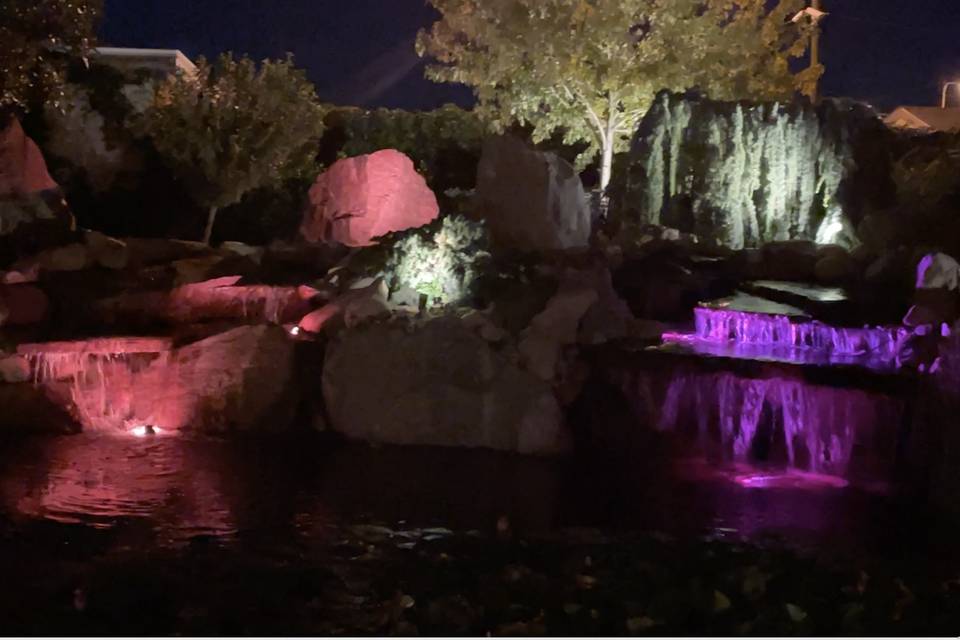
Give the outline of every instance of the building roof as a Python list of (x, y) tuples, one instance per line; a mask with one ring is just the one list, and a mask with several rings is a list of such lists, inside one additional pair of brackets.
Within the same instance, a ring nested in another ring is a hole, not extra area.
[(887, 116), (884, 121), (889, 126), (895, 128), (922, 130), (933, 132), (939, 132), (960, 131), (960, 108), (944, 108), (924, 106), (900, 106)]
[(127, 48), (111, 47), (98, 47), (94, 49), (93, 56), (105, 63), (113, 62), (136, 67), (151, 68), (168, 71), (172, 73), (178, 70), (191, 75), (197, 71), (193, 62), (180, 50), (168, 49)]

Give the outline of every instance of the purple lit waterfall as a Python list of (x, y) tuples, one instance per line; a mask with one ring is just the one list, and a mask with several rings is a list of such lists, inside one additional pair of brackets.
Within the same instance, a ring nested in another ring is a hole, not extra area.
[(744, 344), (821, 350), (835, 355), (846, 356), (855, 356), (871, 354), (884, 358), (895, 359), (897, 352), (897, 345), (909, 333), (901, 327), (871, 327), (857, 328), (835, 327), (816, 321), (800, 321), (784, 316), (771, 316), (762, 314), (704, 308), (695, 309), (696, 335), (699, 339), (712, 342), (723, 342), (732, 341), (738, 344)]
[(862, 442), (868, 449), (887, 446), (877, 443), (890, 442), (899, 420), (900, 404), (892, 398), (858, 389), (814, 385), (800, 377), (749, 378), (729, 372), (705, 372), (684, 369), (673, 371), (667, 382), (655, 371), (631, 375), (626, 390), (647, 422), (662, 431), (682, 432), (695, 437), (705, 450), (720, 448), (724, 458), (738, 462), (754, 462), (781, 459), (790, 468), (841, 476), (847, 472), (855, 445)]
[(761, 359), (768, 355), (790, 362), (858, 363), (895, 368), (901, 344), (910, 334), (903, 327), (836, 327), (805, 318), (702, 307), (695, 310), (695, 332), (691, 334), (664, 334), (664, 341), (668, 343), (682, 343), (701, 347), (704, 352), (716, 351), (720, 348), (728, 348), (734, 356)]

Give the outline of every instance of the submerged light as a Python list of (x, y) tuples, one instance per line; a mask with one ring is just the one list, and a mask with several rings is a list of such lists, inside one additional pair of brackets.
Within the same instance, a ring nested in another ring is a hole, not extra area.
[(130, 433), (136, 437), (141, 438), (159, 434), (161, 430), (155, 426), (149, 425), (138, 425), (131, 429)]

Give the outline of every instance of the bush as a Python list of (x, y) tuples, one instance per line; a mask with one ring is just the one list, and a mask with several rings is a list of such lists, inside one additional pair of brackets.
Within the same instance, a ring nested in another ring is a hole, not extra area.
[(489, 257), (489, 236), (483, 223), (471, 221), (461, 216), (453, 215), (444, 217), (425, 227), (394, 235), (385, 270), (392, 290), (408, 287), (428, 297), (431, 303), (441, 305), (458, 304), (472, 297), (475, 285), (482, 272), (482, 265)]
[(475, 186), (476, 168), (479, 161), (485, 131), (481, 122), (473, 113), (452, 105), (447, 105), (434, 111), (422, 112), (382, 109), (369, 111), (356, 108), (340, 107), (331, 109), (325, 122), (327, 131), (321, 144), (320, 157), (322, 162), (329, 165), (338, 158), (358, 156), (389, 148), (396, 149), (411, 157), (419, 171), (424, 174), (430, 187), (438, 194), (451, 189), (471, 189)]

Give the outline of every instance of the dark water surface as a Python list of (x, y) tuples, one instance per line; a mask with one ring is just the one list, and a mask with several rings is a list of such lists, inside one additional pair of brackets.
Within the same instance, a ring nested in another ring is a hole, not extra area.
[(773, 543), (801, 551), (818, 550), (862, 556), (933, 543), (945, 526), (913, 499), (897, 496), (889, 483), (877, 481), (850, 482), (830, 476), (743, 465), (717, 465), (658, 446), (621, 459), (573, 457), (562, 461), (476, 450), (348, 445), (317, 438), (229, 441), (163, 435), (145, 438), (83, 435), (6, 442), (0, 448), (0, 513), (12, 522), (80, 525), (93, 530), (126, 529), (138, 535), (128, 543), (172, 546), (196, 536), (208, 536), (228, 544), (249, 535), (307, 536), (327, 524), (374, 522), (393, 527), (443, 527), (455, 530), (492, 531), (499, 517), (506, 516), (515, 530), (535, 535), (577, 526), (620, 531), (646, 531), (756, 543)]
[[(343, 622), (346, 588), (314, 577), (345, 558), (366, 557), (389, 595), (402, 582), (406, 593), (418, 591), (416, 575), (423, 568), (419, 600), (438, 583), (429, 545), (463, 536), (464, 543), (435, 552), (437, 557), (473, 562), (470, 577), (488, 566), (500, 577), (518, 562), (564, 568), (585, 530), (608, 541), (637, 535), (679, 541), (669, 549), (688, 566), (675, 574), (697, 576), (699, 563), (715, 562), (718, 555), (781, 552), (843, 567), (845, 578), (865, 566), (889, 574), (892, 586), (906, 570), (937, 584), (960, 576), (955, 529), (888, 485), (743, 466), (717, 466), (658, 447), (620, 458), (547, 460), (481, 451), (348, 445), (319, 438), (229, 441), (163, 436), (141, 438), (89, 435), (10, 441), (0, 446), (0, 562), (28, 586), (0, 587), (0, 612), (20, 618), (10, 629), (25, 632), (241, 633), (246, 632), (409, 632), (410, 614)], [(488, 599), (461, 623), (448, 621), (449, 597), (463, 598), (468, 588), (458, 581), (433, 596), (441, 608), (417, 609), (420, 632), (485, 632), (501, 600), (481, 588), (467, 599)], [(559, 594), (555, 616), (505, 605), (495, 624), (533, 624), (530, 628), (497, 627), (502, 632), (623, 632), (624, 620), (586, 616), (600, 627), (567, 626), (569, 594)], [(566, 540), (556, 558), (523, 541), (505, 561), (499, 546), (506, 529), (511, 540)], [(661, 632), (746, 632), (731, 620), (727, 626), (660, 626)], [(376, 589), (365, 581), (360, 595), (350, 596), (349, 611), (364, 610)], [(614, 601), (640, 583), (630, 577), (607, 596)], [(379, 542), (367, 543), (355, 536), (357, 524), (377, 533)], [(222, 601), (225, 592), (238, 601), (262, 603), (240, 610)], [(667, 553), (624, 542), (623, 548), (657, 556)], [(207, 585), (202, 595), (176, 596), (198, 586)], [(357, 579), (336, 575), (336, 584), (353, 584)], [(614, 552), (605, 543), (589, 556)], [(543, 593), (535, 585), (517, 599)], [(616, 616), (633, 615), (618, 603)], [(371, 551), (387, 538), (389, 550)], [(801, 629), (842, 632), (830, 626)], [(275, 615), (292, 616), (276, 627)], [(847, 620), (831, 609), (828, 619)], [(758, 629), (790, 631), (758, 623)]]

